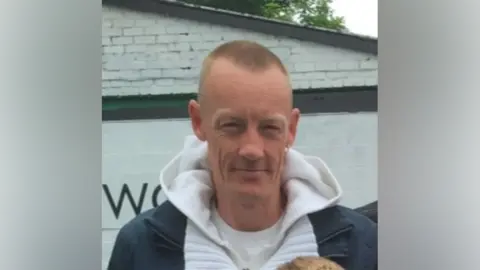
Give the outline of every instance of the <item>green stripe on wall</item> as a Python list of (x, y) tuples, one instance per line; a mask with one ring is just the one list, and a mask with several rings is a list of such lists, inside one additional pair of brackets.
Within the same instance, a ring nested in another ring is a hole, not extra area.
[(190, 93), (186, 94), (178, 94), (156, 95), (119, 96), (111, 97), (102, 97), (102, 110), (107, 111), (123, 109), (128, 109), (137, 108), (135, 109), (143, 108), (174, 107), (186, 106), (190, 100), (196, 98), (196, 94)]
[[(196, 99), (196, 93), (189, 93), (186, 94), (148, 95), (126, 96), (114, 96), (102, 97), (102, 108), (103, 113), (102, 117), (103, 121), (137, 120), (152, 119), (160, 119), (183, 118), (188, 117), (187, 107), (188, 103), (191, 99)], [(328, 113), (351, 112), (377, 112), (377, 86), (362, 86), (360, 87), (349, 87), (322, 89), (294, 90), (294, 106), (300, 109), (304, 113)]]

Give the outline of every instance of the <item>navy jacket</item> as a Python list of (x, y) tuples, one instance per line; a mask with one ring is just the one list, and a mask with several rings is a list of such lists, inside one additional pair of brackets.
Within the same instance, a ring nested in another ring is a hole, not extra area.
[(378, 223), (378, 201), (375, 201), (370, 203), (355, 209), (355, 211), (356, 211), (366, 216), (376, 223)]
[[(142, 213), (126, 224), (119, 232), (116, 239), (107, 270), (184, 270), (185, 264), (183, 250), (187, 220), (185, 216), (167, 201), (160, 206)], [(350, 209), (340, 206), (334, 206), (309, 215), (318, 244), (318, 253), (336, 262), (348, 270), (377, 270), (377, 225), (366, 217)]]

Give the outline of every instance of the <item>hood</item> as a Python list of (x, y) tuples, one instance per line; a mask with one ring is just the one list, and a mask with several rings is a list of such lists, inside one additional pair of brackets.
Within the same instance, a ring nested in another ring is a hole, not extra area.
[[(188, 136), (185, 141), (183, 150), (172, 159), (163, 169), (160, 174), (160, 184), (163, 192), (168, 200), (204, 233), (217, 243), (222, 244), (218, 234), (211, 221), (211, 200), (213, 193), (212, 185), (206, 161), (207, 143), (199, 140), (194, 136)], [(342, 195), (341, 187), (325, 163), (319, 157), (306, 156), (291, 148), (286, 156), (285, 170), (282, 177), (288, 198), (288, 202), (281, 226), (282, 233), (289, 229), (298, 219), (307, 215), (338, 203)]]

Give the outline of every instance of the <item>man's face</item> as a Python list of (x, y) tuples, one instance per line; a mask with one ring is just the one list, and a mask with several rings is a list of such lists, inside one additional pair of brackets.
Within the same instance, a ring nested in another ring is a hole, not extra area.
[(291, 110), (291, 88), (287, 76), (278, 68), (273, 66), (265, 71), (255, 73), (236, 66), (227, 60), (220, 59), (215, 61), (203, 85), (204, 95), (201, 106), (192, 102), (189, 108), (192, 119), (192, 125), (198, 137), (208, 142), (208, 162), (213, 175), (213, 181), (217, 192), (226, 191), (232, 194), (262, 197), (278, 192), (280, 187), (286, 147), (292, 145), (295, 135), (299, 114), (298, 110)]

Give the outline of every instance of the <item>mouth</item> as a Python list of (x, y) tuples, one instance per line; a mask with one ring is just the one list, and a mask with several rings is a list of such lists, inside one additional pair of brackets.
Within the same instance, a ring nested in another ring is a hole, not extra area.
[(231, 171), (237, 172), (252, 173), (257, 173), (268, 172), (267, 170), (261, 169), (241, 169), (235, 168)]
[(267, 172), (266, 170), (237, 170), (239, 169), (232, 171), (236, 174), (242, 179), (245, 181), (257, 181), (264, 178), (266, 176)]

